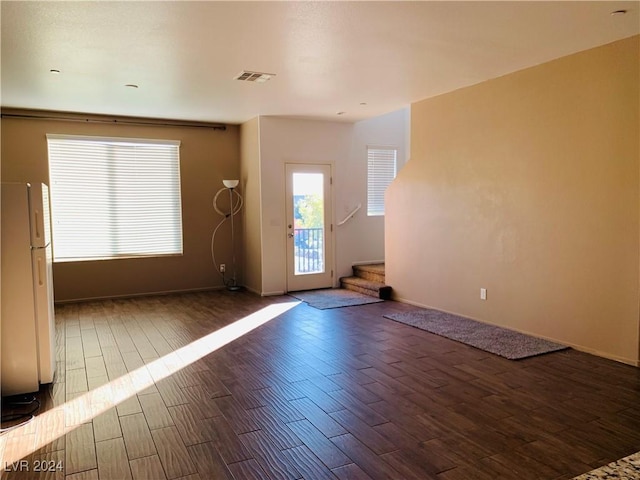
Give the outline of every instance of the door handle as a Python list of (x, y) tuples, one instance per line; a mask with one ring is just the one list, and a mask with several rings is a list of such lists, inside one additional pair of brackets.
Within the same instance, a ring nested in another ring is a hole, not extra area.
[(293, 233), (289, 233), (287, 234), (288, 238), (293, 238), (294, 236), (294, 234)]

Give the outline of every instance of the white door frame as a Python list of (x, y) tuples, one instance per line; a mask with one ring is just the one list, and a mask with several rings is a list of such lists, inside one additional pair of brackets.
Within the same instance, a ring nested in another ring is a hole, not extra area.
[[(334, 250), (335, 246), (334, 237), (332, 164), (328, 163), (305, 164), (301, 163), (285, 163), (285, 223), (286, 257), (286, 291), (296, 291), (323, 288), (330, 288), (334, 286), (334, 265), (335, 259)], [(293, 187), (292, 183), (293, 173), (323, 173), (325, 177), (324, 184), (324, 237), (323, 241), (324, 249), (324, 268), (322, 273), (295, 274), (295, 252), (293, 220)]]

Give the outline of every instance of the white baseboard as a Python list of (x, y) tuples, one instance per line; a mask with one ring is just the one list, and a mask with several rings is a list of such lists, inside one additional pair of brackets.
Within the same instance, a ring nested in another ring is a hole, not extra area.
[(265, 297), (270, 296), (278, 296), (286, 294), (286, 292), (282, 291), (266, 292), (262, 292), (256, 288), (245, 286), (244, 288), (248, 291), (257, 295)]
[(263, 292), (259, 294), (262, 296), (279, 296), (284, 295), (287, 293), (283, 291), (275, 291), (273, 292)]

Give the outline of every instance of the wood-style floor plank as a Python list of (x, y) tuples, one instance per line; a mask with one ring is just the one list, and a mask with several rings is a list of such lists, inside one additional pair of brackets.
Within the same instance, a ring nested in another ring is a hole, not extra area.
[(209, 419), (200, 418), (189, 405), (179, 405), (169, 407), (168, 409), (181, 436), (186, 446), (193, 445), (210, 441), (215, 437), (215, 433), (210, 426)]
[(166, 480), (166, 476), (159, 458), (157, 455), (150, 456), (134, 459), (129, 462), (133, 480)]
[(126, 448), (128, 458), (131, 460), (156, 454), (156, 450), (155, 445), (150, 433), (144, 414), (140, 413), (132, 415), (123, 416), (118, 419), (121, 426), (122, 434)]
[(243, 461), (231, 464), (228, 467), (235, 479), (252, 480), (269, 480), (270, 478), (258, 463), (253, 459)]
[(94, 356), (96, 357), (85, 358), (86, 376), (88, 378), (106, 376), (107, 374), (106, 368), (105, 366), (104, 357), (100, 356)]
[(326, 465), (331, 469), (334, 469), (348, 464), (353, 461), (348, 457), (338, 448), (323, 434), (315, 426), (306, 419), (289, 423), (288, 426), (317, 457)]
[(245, 444), (240, 441), (240, 439), (231, 426), (224, 417), (214, 417), (209, 420), (209, 427), (213, 437), (211, 442), (222, 456), (228, 464), (240, 462), (253, 458), (252, 454)]
[(94, 440), (93, 427), (91, 423), (87, 423), (79, 426), (66, 434), (65, 463), (65, 473), (69, 474), (97, 468), (96, 447)]
[(197, 469), (190, 457), (188, 452), (175, 426), (152, 430), (151, 433), (161, 462), (168, 479), (172, 479), (191, 474), (197, 473)]
[(342, 425), (345, 429), (350, 432), (359, 440), (377, 454), (380, 455), (396, 450), (397, 448), (393, 443), (383, 436), (379, 434), (376, 430), (350, 411), (346, 409), (330, 414), (332, 418)]
[(392, 480), (400, 477), (400, 473), (372, 451), (351, 434), (347, 433), (342, 435), (331, 438), (331, 441), (359, 466), (374, 480)]
[(372, 478), (363, 471), (358, 465), (352, 463), (332, 470), (332, 473), (338, 478), (342, 480), (372, 480)]
[(145, 395), (138, 397), (144, 414), (150, 430), (172, 426), (175, 424), (162, 398), (158, 392), (154, 394)]
[[(48, 421), (38, 426), (36, 433), (35, 440), (37, 445), (42, 445), (39, 451), (46, 452), (62, 451), (64, 454), (65, 446), (65, 436), (59, 434), (64, 428), (65, 415), (63, 410), (50, 410)], [(2, 450), (0, 447), (0, 458), (2, 455)], [(56, 405), (53, 401), (51, 406)]]
[(215, 403), (228, 421), (236, 433), (239, 434), (255, 431), (260, 429), (260, 426), (252, 414), (248, 413), (231, 395), (229, 396), (215, 398)]
[(281, 452), (295, 467), (300, 473), (305, 480), (323, 480), (336, 478), (329, 468), (323, 463), (319, 459), (309, 448), (303, 445), (284, 450)]
[(99, 475), (97, 469), (92, 469), (94, 470), (90, 470), (77, 473), (68, 475), (65, 476), (65, 480), (99, 480)]
[(96, 442), (121, 437), (122, 433), (116, 409), (112, 407), (97, 416), (93, 418), (93, 422), (94, 438)]
[(208, 442), (189, 446), (187, 448), (194, 462), (201, 477), (215, 479), (226, 480), (233, 480), (233, 476), (231, 472), (223, 459), (212, 443)]
[(246, 444), (252, 451), (255, 459), (265, 471), (270, 472), (270, 476), (281, 479), (294, 480), (301, 478), (299, 473), (294, 464), (289, 458), (285, 457), (281, 451), (277, 449), (261, 431), (253, 431), (239, 435), (242, 442)]
[(393, 452), (386, 453), (380, 456), (380, 458), (398, 472), (397, 477), (409, 480), (409, 479), (420, 480), (436, 480), (438, 476), (420, 468), (418, 464), (414, 461), (410, 461), (410, 457), (404, 454), (404, 452), (398, 450)]
[[(567, 479), (640, 450), (640, 370), (570, 349), (514, 362), (382, 317), (385, 313), (409, 311), (415, 307), (392, 302), (320, 311), (302, 303), (221, 348), (199, 350), (197, 358), (189, 359), (193, 351), (175, 351), (274, 303), (291, 301), (290, 296), (263, 298), (247, 292), (221, 291), (104, 300), (56, 306), (56, 355), (58, 367), (54, 383), (40, 390), (41, 414), (27, 426), (0, 436), (0, 454), (8, 458), (63, 460), (65, 470), (39, 476), (44, 480), (109, 480), (113, 478), (207, 480), (211, 478), (271, 479), (326, 478), (352, 479), (411, 478), (450, 480), (478, 480)], [(30, 480), (34, 475), (8, 471), (7, 479)]]
[(96, 451), (99, 477), (102, 479), (123, 480), (130, 480), (132, 477), (126, 450), (122, 437), (96, 443)]
[(309, 398), (301, 398), (303, 399), (293, 400), (290, 402), (319, 430), (327, 437), (331, 437), (348, 433), (345, 429), (330, 416), (318, 406)]
[(275, 415), (270, 407), (259, 407), (251, 410), (252, 415), (260, 426), (260, 430), (265, 434), (278, 449), (282, 450), (302, 445), (302, 442), (290, 428)]

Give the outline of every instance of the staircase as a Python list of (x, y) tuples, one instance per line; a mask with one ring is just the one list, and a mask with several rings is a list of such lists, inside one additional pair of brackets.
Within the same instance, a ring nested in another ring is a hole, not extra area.
[(342, 288), (354, 291), (378, 298), (387, 300), (391, 298), (391, 287), (385, 284), (385, 263), (377, 263), (379, 264), (357, 265), (352, 266), (353, 276), (340, 278), (340, 284)]

